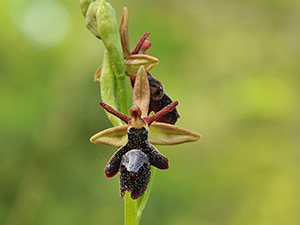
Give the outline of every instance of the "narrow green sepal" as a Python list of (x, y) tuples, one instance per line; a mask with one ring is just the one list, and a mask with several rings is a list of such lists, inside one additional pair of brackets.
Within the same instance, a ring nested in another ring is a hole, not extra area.
[(130, 54), (129, 40), (128, 31), (129, 13), (127, 7), (124, 7), (122, 13), (122, 15), (119, 30), (121, 38), (121, 40), (123, 51), (124, 58), (129, 58)]
[(128, 126), (126, 125), (122, 125), (120, 126), (109, 128), (107, 129), (97, 133), (90, 138), (90, 140), (92, 143), (99, 144), (103, 144), (114, 147), (119, 148), (125, 144), (128, 140), (127, 134), (127, 130)]
[(144, 54), (135, 54), (137, 55), (132, 55), (128, 58), (130, 59), (125, 60), (126, 70), (126, 74), (129, 76), (134, 76), (138, 71), (141, 66), (144, 66), (146, 70), (146, 72), (148, 72), (156, 66), (158, 65), (159, 61), (157, 58)]
[(153, 144), (154, 145), (173, 145), (185, 143), (189, 142), (193, 142), (201, 140), (201, 135), (193, 131), (175, 125), (165, 124), (167, 123), (154, 122), (149, 128), (149, 142)]
[(142, 112), (141, 117), (145, 117), (147, 116), (150, 100), (150, 89), (147, 74), (144, 66), (140, 66), (140, 67), (137, 73), (134, 87), (133, 92), (133, 105), (135, 105), (139, 107), (141, 111)]

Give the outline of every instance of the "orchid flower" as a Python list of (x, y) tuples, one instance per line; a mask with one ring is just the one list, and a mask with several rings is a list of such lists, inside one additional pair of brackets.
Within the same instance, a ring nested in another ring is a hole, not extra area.
[(150, 117), (147, 116), (150, 99), (150, 88), (147, 75), (145, 68), (141, 66), (137, 74), (133, 91), (133, 105), (130, 109), (131, 118), (119, 112), (100, 100), (100, 106), (104, 108), (107, 112), (117, 117), (127, 124), (109, 128), (94, 135), (90, 139), (91, 143), (104, 144), (115, 147), (119, 147), (118, 151), (112, 156), (105, 168), (105, 173), (108, 178), (112, 177), (120, 171), (120, 185), (121, 199), (127, 191), (131, 192), (131, 197), (135, 199), (139, 198), (146, 190), (151, 175), (150, 164), (160, 169), (168, 169), (168, 159), (157, 150), (153, 145), (172, 145), (201, 140), (201, 135), (190, 130), (177, 126), (165, 123), (154, 122), (171, 111), (179, 104), (176, 100)]

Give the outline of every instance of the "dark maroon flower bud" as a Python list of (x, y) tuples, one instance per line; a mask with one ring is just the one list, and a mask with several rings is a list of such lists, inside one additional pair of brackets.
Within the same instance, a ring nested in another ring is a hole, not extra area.
[[(152, 111), (157, 112), (161, 110), (163, 108), (171, 103), (172, 103), (172, 101), (170, 97), (164, 92), (164, 93), (161, 99), (157, 101), (150, 99), (149, 113)], [(180, 117), (178, 112), (176, 108), (170, 112), (159, 119), (155, 120), (158, 122), (161, 122), (171, 124), (175, 124), (178, 118)]]
[[(148, 112), (148, 116), (153, 110), (156, 113), (168, 105), (172, 103), (172, 99), (168, 96), (164, 90), (164, 86), (163, 85), (160, 81), (155, 78), (148, 72), (147, 75), (150, 88), (150, 103)], [(156, 121), (170, 124), (174, 125), (177, 121), (180, 116), (176, 108), (173, 109), (173, 110)], [(135, 81), (135, 77), (131, 77), (131, 83), (132, 87), (134, 87)]]
[(156, 101), (160, 100), (163, 97), (164, 93), (164, 87), (162, 83), (158, 80), (155, 78), (148, 72), (147, 75), (150, 88), (151, 98), (151, 100)]

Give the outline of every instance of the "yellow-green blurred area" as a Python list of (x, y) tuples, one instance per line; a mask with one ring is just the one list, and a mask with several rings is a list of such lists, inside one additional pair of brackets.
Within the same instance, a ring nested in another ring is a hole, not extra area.
[[(123, 6), (127, 6), (130, 14), (129, 35), (132, 50), (144, 32), (151, 32), (149, 39), (153, 44), (147, 53), (160, 59), (160, 63), (152, 72), (153, 76), (162, 81), (168, 94), (174, 100), (179, 100), (178, 110), (181, 116), (177, 125), (193, 130), (204, 135), (200, 142), (175, 146), (157, 146), (160, 151), (169, 158), (170, 169), (163, 171), (157, 170), (148, 203), (142, 215), (141, 225), (185, 225), (300, 225), (300, 219), (300, 136), (300, 101), (300, 2), (296, 0), (253, 0), (239, 1), (205, 0), (123, 1), (111, 0), (119, 21)], [(111, 179), (105, 178), (104, 169), (107, 162), (116, 149), (89, 143), (89, 137), (99, 131), (111, 126), (99, 104), (99, 84), (93, 82), (93, 74), (102, 63), (103, 44), (86, 29), (78, 0), (0, 0), (0, 7), (0, 171), (0, 225), (95, 225), (123, 225), (123, 201), (119, 196), (118, 175)], [(129, 98), (131, 88), (127, 79)]]

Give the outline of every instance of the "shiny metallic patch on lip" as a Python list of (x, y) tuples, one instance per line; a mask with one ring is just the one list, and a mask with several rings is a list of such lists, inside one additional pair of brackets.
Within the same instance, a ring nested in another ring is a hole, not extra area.
[(137, 150), (132, 150), (128, 152), (124, 155), (120, 164), (125, 166), (128, 172), (138, 172), (138, 170), (142, 167), (144, 163), (149, 163), (149, 161), (147, 155), (145, 154), (140, 150), (136, 149)]

